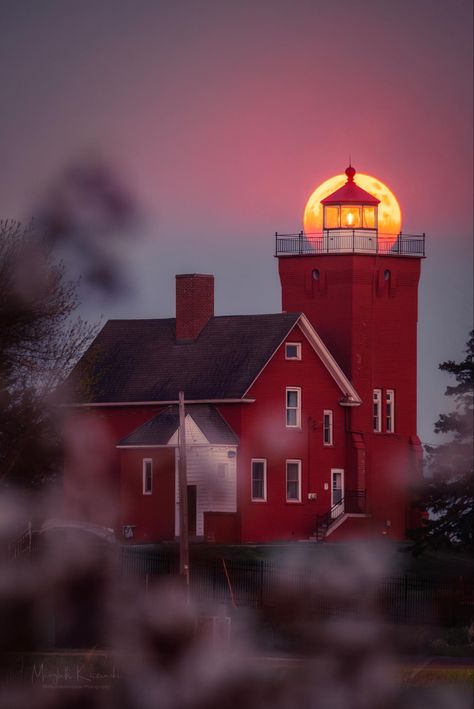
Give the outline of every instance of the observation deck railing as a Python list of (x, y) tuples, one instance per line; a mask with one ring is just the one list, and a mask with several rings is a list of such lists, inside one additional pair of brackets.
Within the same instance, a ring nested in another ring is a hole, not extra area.
[(358, 253), (389, 256), (408, 256), (421, 258), (425, 257), (425, 234), (415, 235), (399, 233), (398, 235), (380, 233), (376, 230), (370, 229), (331, 229), (316, 233), (279, 234), (275, 233), (275, 256), (312, 255), (331, 253)]

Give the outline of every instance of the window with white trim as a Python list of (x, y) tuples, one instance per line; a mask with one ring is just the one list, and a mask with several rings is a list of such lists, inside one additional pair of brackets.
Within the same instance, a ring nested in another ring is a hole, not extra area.
[(323, 415), (323, 444), (326, 446), (333, 446), (333, 410), (324, 410)]
[(217, 463), (216, 470), (216, 478), (219, 480), (225, 480), (227, 476), (227, 469), (228, 467), (226, 463)]
[(267, 463), (266, 459), (252, 459), (251, 464), (251, 497), (252, 501), (266, 501), (266, 475)]
[(386, 428), (386, 432), (390, 433), (394, 433), (395, 429), (395, 410), (394, 412), (395, 395), (394, 390), (388, 389), (386, 391), (386, 422), (385, 420)]
[(381, 432), (382, 428), (382, 416), (381, 407), (382, 397), (382, 393), (381, 389), (373, 389), (373, 432)]
[(152, 459), (143, 459), (142, 478), (142, 491), (143, 495), (151, 495), (153, 487), (153, 464)]
[(286, 498), (287, 502), (301, 502), (301, 460), (286, 460)]
[(301, 388), (286, 388), (286, 427), (298, 428), (301, 427)]
[(302, 360), (301, 353), (301, 343), (291, 343), (289, 342), (285, 344), (285, 359), (290, 360)]

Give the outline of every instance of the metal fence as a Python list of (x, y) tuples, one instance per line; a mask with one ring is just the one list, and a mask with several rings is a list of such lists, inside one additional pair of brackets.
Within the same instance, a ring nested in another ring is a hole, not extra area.
[[(225, 604), (233, 602), (238, 606), (260, 608), (277, 607), (286, 597), (301, 598), (310, 612), (325, 615), (362, 615), (370, 609), (381, 614), (389, 621), (403, 623), (429, 623), (438, 622), (448, 625), (455, 625), (468, 622), (474, 613), (473, 584), (470, 579), (456, 579), (452, 581), (433, 578), (421, 578), (410, 576), (388, 577), (371, 586), (361, 582), (349, 593), (343, 588), (338, 592), (326, 586), (316, 567), (294, 568), (264, 560), (213, 559), (190, 562), (190, 591), (195, 600)], [(126, 575), (138, 575), (148, 582), (158, 576), (178, 574), (179, 564), (176, 555), (130, 547), (122, 547), (121, 557), (122, 573)]]

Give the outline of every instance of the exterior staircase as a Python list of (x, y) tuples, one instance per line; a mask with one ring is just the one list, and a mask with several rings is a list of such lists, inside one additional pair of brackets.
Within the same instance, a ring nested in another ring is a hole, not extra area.
[(348, 490), (340, 501), (332, 506), (326, 513), (316, 516), (316, 526), (311, 539), (317, 542), (322, 542), (330, 535), (350, 518), (355, 519), (359, 518), (365, 520), (371, 516), (366, 513), (366, 491), (362, 490), (350, 491)]

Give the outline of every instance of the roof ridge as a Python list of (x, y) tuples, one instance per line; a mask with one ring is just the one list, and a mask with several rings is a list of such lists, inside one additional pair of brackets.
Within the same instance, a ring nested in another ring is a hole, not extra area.
[(302, 313), (275, 312), (214, 316), (205, 326), (196, 340), (185, 344), (176, 343), (173, 318), (115, 319), (107, 321), (69, 376), (74, 388), (72, 395), (77, 403), (102, 403), (142, 401), (175, 401), (179, 390), (185, 390), (189, 400), (240, 398), (290, 330), (300, 319)]
[(108, 318), (106, 322), (144, 322), (144, 321), (149, 322), (160, 322), (168, 320), (174, 320), (176, 319), (171, 317), (163, 318), (146, 318), (132, 317), (130, 318)]
[(295, 315), (299, 315), (302, 313), (296, 312), (286, 312), (264, 313), (257, 313), (239, 314), (221, 315), (212, 317), (216, 318), (222, 318), (227, 317), (225, 318), (244, 317), (253, 317), (284, 316)]
[[(212, 320), (226, 318), (250, 318), (275, 316), (273, 317), (282, 316), (300, 316), (303, 311), (290, 311), (292, 312), (282, 311), (284, 312), (264, 313), (250, 313), (234, 314), (214, 315), (209, 319)], [(177, 319), (175, 317), (155, 318), (146, 318), (132, 317), (130, 318), (111, 318), (107, 319), (105, 324), (110, 323), (151, 322), (163, 322), (168, 321), (173, 322)]]

